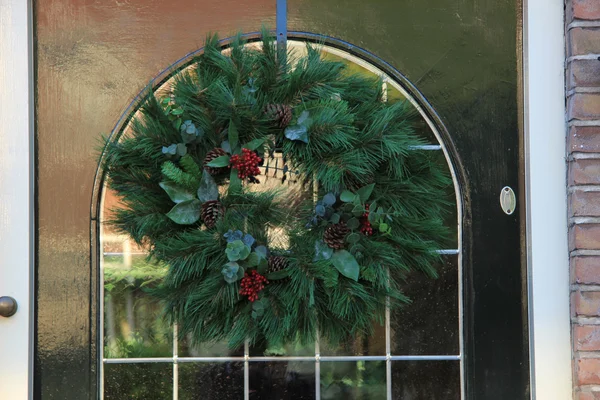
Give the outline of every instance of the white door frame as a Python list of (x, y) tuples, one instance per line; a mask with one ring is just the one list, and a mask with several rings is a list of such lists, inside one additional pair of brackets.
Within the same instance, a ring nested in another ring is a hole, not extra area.
[[(528, 265), (532, 398), (540, 400), (564, 400), (572, 397), (569, 294), (569, 256), (567, 242), (566, 143), (564, 72), (564, 6), (562, 0), (524, 0), (524, 92), (526, 187)], [(32, 399), (33, 363), (33, 297), (34, 233), (33, 86), (32, 6), (30, 0), (0, 0), (0, 158), (0, 296), (12, 296), (19, 302), (19, 311), (11, 318), (0, 318), (0, 398), (15, 400)]]
[(34, 186), (33, 173), (33, 84), (31, 4), (29, 0), (0, 0), (0, 212), (0, 296), (10, 296), (17, 300), (18, 312), (10, 318), (0, 317), (0, 398), (17, 400), (33, 398), (32, 390), (33, 342), (33, 255), (34, 243), (33, 190)]

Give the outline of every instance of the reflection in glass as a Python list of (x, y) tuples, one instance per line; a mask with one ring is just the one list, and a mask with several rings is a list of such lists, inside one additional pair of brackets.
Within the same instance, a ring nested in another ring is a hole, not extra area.
[(244, 367), (243, 362), (223, 362), (221, 363), (180, 363), (178, 366), (179, 370), (178, 374), (179, 380), (179, 400), (241, 400), (244, 396), (243, 392), (244, 388)]
[(355, 362), (321, 362), (321, 398), (324, 400), (335, 400), (339, 399), (350, 400), (378, 400), (386, 398), (386, 370), (385, 361), (357, 361)]
[(250, 363), (250, 400), (310, 400), (315, 398), (315, 366), (314, 362), (258, 362)]
[(437, 279), (432, 279), (420, 273), (412, 273), (407, 276), (404, 292), (413, 302), (402, 309), (396, 311), (391, 317), (391, 343), (393, 355), (454, 355), (459, 354), (458, 279), (458, 255), (444, 256), (444, 263), (437, 268), (439, 276)]
[(170, 400), (173, 398), (172, 389), (172, 364), (168, 363), (147, 363), (143, 364), (104, 364), (104, 400)]
[(320, 343), (320, 354), (328, 356), (356, 356), (354, 355), (371, 356), (377, 355), (381, 356), (386, 354), (385, 343), (385, 326), (375, 324), (373, 327), (373, 334), (366, 336), (349, 337), (346, 341), (336, 346), (330, 344), (323, 340)]
[(194, 344), (191, 337), (187, 336), (179, 339), (178, 344), (178, 357), (216, 357), (243, 356), (244, 352), (243, 346), (237, 349), (231, 349), (225, 341), (217, 343), (210, 343)]
[(166, 271), (164, 267), (147, 262), (144, 255), (119, 254), (105, 256), (103, 261), (104, 273), (104, 358), (172, 356), (172, 330), (160, 316), (164, 307), (144, 291), (163, 278)]
[(406, 400), (457, 400), (461, 398), (460, 385), (460, 365), (459, 361), (392, 361), (392, 398)]

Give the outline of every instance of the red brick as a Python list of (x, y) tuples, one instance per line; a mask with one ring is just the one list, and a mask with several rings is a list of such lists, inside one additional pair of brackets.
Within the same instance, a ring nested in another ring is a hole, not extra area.
[(578, 384), (581, 385), (600, 384), (600, 359), (581, 359), (577, 361), (578, 365), (578, 371), (577, 376)]
[(600, 86), (600, 61), (596, 60), (574, 60), (569, 64), (568, 79), (568, 87), (571, 89), (575, 87), (596, 87)]
[(587, 284), (600, 284), (600, 257), (592, 256), (581, 256), (571, 258), (571, 265), (573, 280), (574, 283)]
[(573, 18), (582, 19), (587, 20), (600, 19), (600, 2), (597, 0), (572, 0), (572, 12)]
[(569, 119), (586, 120), (591, 120), (600, 119), (600, 94), (581, 93), (577, 93), (569, 98), (568, 105)]
[(570, 211), (572, 216), (600, 216), (600, 192), (592, 191), (586, 192), (578, 190), (573, 192), (570, 196)]
[(600, 326), (596, 325), (586, 325), (584, 326), (575, 326), (573, 334), (574, 340), (574, 345), (576, 350), (581, 351), (596, 351), (600, 350)]
[[(573, 293), (572, 300), (572, 304), (574, 311), (575, 316), (600, 316), (600, 292), (590, 291), (578, 291)], [(598, 372), (600, 373), (600, 369)]]
[(589, 53), (596, 54), (600, 53), (600, 29), (594, 28), (574, 28), (569, 31), (570, 43), (569, 50), (569, 56), (591, 54)]
[(569, 163), (569, 185), (576, 185), (600, 184), (600, 159), (579, 159)]
[(569, 137), (569, 146), (570, 152), (600, 152), (600, 126), (574, 127), (576, 126), (570, 128)]
[(576, 398), (578, 400), (600, 400), (600, 392), (580, 392)]
[(600, 225), (596, 224), (583, 224), (579, 225), (575, 225), (571, 228), (569, 237), (570, 247), (571, 250), (582, 249), (600, 249)]

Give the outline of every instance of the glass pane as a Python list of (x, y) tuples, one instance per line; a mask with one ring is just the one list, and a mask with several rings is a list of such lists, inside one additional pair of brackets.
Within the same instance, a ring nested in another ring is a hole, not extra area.
[(104, 257), (104, 358), (172, 356), (172, 330), (161, 316), (164, 307), (145, 291), (164, 276), (165, 268), (147, 262), (144, 255), (135, 255), (109, 255)]
[(315, 398), (315, 362), (258, 362), (250, 363), (250, 400), (310, 400)]
[(391, 319), (392, 355), (436, 355), (459, 354), (458, 285), (458, 256), (444, 256), (444, 262), (437, 270), (439, 275), (438, 279), (432, 279), (420, 273), (412, 273), (407, 277), (404, 292), (413, 302), (404, 308), (395, 312)]
[(268, 356), (315, 356), (315, 347), (314, 343), (303, 344), (297, 343), (290, 343), (280, 347), (269, 347), (265, 342), (254, 346), (250, 346), (249, 351), (249, 355), (253, 357)]
[(198, 345), (193, 344), (193, 342), (190, 337), (184, 337), (178, 341), (178, 357), (222, 357), (235, 356), (244, 357), (244, 351), (243, 346), (237, 349), (231, 349), (226, 342), (212, 343), (205, 343)]
[(386, 354), (385, 345), (385, 327), (381, 325), (374, 325), (374, 331), (372, 335), (349, 338), (344, 342), (336, 346), (334, 346), (324, 341), (321, 341), (320, 346), (320, 354), (326, 356), (353, 356), (357, 355), (368, 356), (378, 355), (382, 356)]
[(392, 361), (392, 398), (406, 400), (457, 400), (461, 398), (460, 389), (460, 365), (459, 361)]
[(324, 400), (344, 399), (345, 400), (378, 400), (386, 398), (386, 372), (385, 361), (358, 361), (354, 362), (321, 362), (321, 398)]
[(173, 384), (172, 379), (172, 375), (173, 367), (171, 363), (148, 363), (144, 364), (104, 364), (104, 400), (170, 400), (173, 398), (172, 389)]
[(224, 362), (222, 363), (181, 363), (178, 365), (179, 389), (179, 400), (241, 400), (244, 396), (243, 392), (244, 384), (244, 367), (243, 362)]

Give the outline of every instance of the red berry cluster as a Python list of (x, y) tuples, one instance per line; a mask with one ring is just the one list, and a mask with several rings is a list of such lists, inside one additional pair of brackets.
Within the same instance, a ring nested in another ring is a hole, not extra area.
[(252, 302), (258, 299), (258, 293), (265, 288), (265, 284), (269, 283), (267, 279), (263, 276), (259, 274), (257, 270), (252, 270), (251, 273), (246, 272), (244, 276), (241, 281), (241, 288), (239, 292), (242, 295), (248, 296), (248, 300)]
[(361, 232), (367, 236), (371, 236), (373, 233), (373, 229), (368, 219), (369, 215), (369, 204), (365, 204), (365, 213), (363, 214), (363, 218), (362, 225), (360, 229)]
[(238, 170), (238, 178), (243, 179), (261, 174), (259, 169), (258, 165), (262, 160), (256, 153), (251, 150), (244, 148), (242, 152), (241, 156), (237, 154), (230, 157), (230, 163), (232, 167)]

